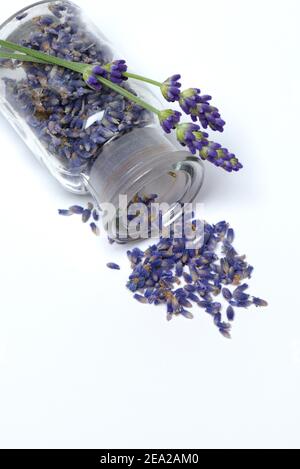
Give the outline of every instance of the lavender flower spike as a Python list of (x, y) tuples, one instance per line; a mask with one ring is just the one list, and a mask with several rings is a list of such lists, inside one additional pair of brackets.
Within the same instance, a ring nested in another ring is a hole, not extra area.
[(181, 84), (179, 81), (181, 77), (182, 76), (178, 74), (172, 76), (165, 81), (161, 86), (161, 90), (162, 94), (164, 97), (168, 102), (172, 102), (179, 101), (180, 97), (180, 92)]
[(200, 156), (202, 160), (206, 160), (212, 163), (218, 167), (222, 168), (228, 172), (238, 171), (243, 168), (242, 164), (239, 161), (234, 154), (229, 153), (227, 149), (221, 147), (221, 145), (213, 142), (207, 142), (209, 143), (200, 150)]
[(199, 151), (203, 149), (203, 147), (208, 145), (208, 134), (200, 131), (200, 127), (198, 125), (191, 123), (182, 123), (177, 126), (176, 133), (178, 141), (180, 142), (182, 146), (187, 146), (192, 154), (196, 154), (197, 150)]
[(181, 107), (186, 114), (191, 115), (192, 119), (195, 123), (198, 119), (204, 129), (211, 128), (211, 130), (216, 131), (223, 132), (224, 130), (225, 123), (222, 119), (218, 109), (210, 105), (209, 103), (212, 99), (212, 97), (208, 95), (201, 95), (201, 90), (196, 88), (190, 88), (180, 93), (180, 97), (179, 102)]
[(162, 127), (167, 134), (171, 133), (171, 130), (176, 128), (177, 125), (180, 121), (180, 119), (182, 115), (180, 112), (169, 109), (170, 110), (163, 110), (159, 112), (158, 116)]
[(128, 68), (125, 60), (117, 60), (107, 65), (107, 67), (109, 70), (110, 76), (110, 80), (114, 83), (118, 84), (122, 84), (123, 80), (124, 81), (129, 79), (122, 74), (127, 71)]

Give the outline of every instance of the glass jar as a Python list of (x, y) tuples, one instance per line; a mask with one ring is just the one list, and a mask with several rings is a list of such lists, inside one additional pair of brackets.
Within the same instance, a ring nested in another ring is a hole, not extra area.
[[(174, 217), (176, 208), (195, 199), (203, 183), (204, 171), (201, 161), (179, 147), (163, 133), (152, 114), (107, 88), (97, 92), (88, 88), (78, 73), (60, 67), (1, 59), (0, 76), (0, 107), (1, 111), (34, 154), (48, 169), (64, 188), (76, 194), (91, 194), (100, 208), (102, 203), (112, 203), (117, 209), (119, 194), (126, 195), (129, 201), (140, 192), (158, 195), (157, 201), (170, 204)], [(0, 38), (14, 42), (73, 61), (104, 64), (112, 61), (115, 56), (107, 40), (84, 15), (79, 7), (68, 1), (43, 1), (29, 6), (8, 19), (0, 28)], [(151, 102), (154, 98), (147, 88), (128, 81), (123, 85), (132, 92)]]

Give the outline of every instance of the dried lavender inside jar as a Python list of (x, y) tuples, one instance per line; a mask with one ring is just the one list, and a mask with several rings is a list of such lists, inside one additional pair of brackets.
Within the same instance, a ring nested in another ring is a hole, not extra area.
[[(28, 63), (20, 63), (10, 60), (2, 61), (2, 65), (6, 65), (6, 71), (1, 67), (2, 80), (0, 85), (5, 87), (5, 97), (20, 126), (22, 117), (36, 136), (47, 153), (47, 158), (64, 172), (73, 175), (88, 171), (99, 154), (104, 143), (130, 130), (148, 125), (153, 119), (152, 114), (107, 88), (103, 88), (99, 93), (87, 87), (79, 73), (56, 66)], [(67, 1), (41, 3), (30, 8), (28, 12), (14, 17), (15, 29), (5, 38), (27, 47), (33, 48), (67, 60), (91, 64), (104, 64), (113, 60), (113, 55), (104, 38), (100, 37), (99, 32), (94, 33), (86, 24), (78, 7)]]

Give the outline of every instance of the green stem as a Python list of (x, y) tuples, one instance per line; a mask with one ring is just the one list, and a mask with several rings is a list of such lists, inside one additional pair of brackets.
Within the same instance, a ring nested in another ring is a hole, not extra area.
[(79, 73), (83, 73), (84, 69), (86, 68), (86, 64), (78, 64), (74, 62), (64, 60), (54, 56), (25, 47), (16, 44), (9, 41), (0, 40), (0, 46), (13, 50), (24, 53), (36, 59), (40, 60), (56, 65), (64, 67)]
[(129, 100), (133, 101), (134, 102), (140, 106), (158, 115), (160, 112), (159, 110), (148, 103), (139, 98), (125, 89), (114, 83), (102, 77), (97, 77), (97, 78), (101, 83), (120, 94)]
[[(155, 86), (161, 87), (162, 84), (161, 83), (157, 81), (140, 75), (127, 72), (124, 72), (123, 75), (128, 78), (131, 78), (136, 80), (145, 82)], [(106, 64), (108, 65), (104, 65), (103, 68), (104, 69), (109, 72), (110, 72), (110, 64)]]
[[(77, 72), (83, 74), (87, 71), (87, 64), (78, 64), (74, 62), (64, 60), (51, 55), (18, 45), (9, 41), (0, 40), (0, 46), (16, 51), (26, 54), (28, 56), (18, 56), (24, 61), (29, 61), (30, 57), (32, 57), (37, 60), (41, 63), (48, 63), (63, 67)], [(140, 106), (158, 115), (160, 111), (154, 107), (118, 85), (106, 79), (101, 77), (97, 77), (99, 81), (109, 88), (120, 94), (129, 100), (133, 101)], [(0, 51), (1, 54), (7, 58), (9, 54)], [(140, 77), (137, 74), (136, 77)], [(30, 61), (35, 62), (33, 60)]]
[(124, 72), (123, 75), (129, 78), (135, 79), (136, 80), (145, 82), (155, 86), (161, 87), (162, 84), (161, 83), (157, 81), (140, 75), (127, 72)]
[(36, 59), (27, 55), (21, 54), (10, 53), (2, 52), (0, 50), (0, 59), (11, 59), (20, 61), (25, 62), (29, 62), (43, 64), (48, 64), (49, 66), (49, 62), (44, 61)]

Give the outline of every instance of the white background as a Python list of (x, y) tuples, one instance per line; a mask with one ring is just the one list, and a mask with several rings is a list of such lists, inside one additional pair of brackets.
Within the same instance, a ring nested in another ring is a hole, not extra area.
[[(251, 285), (253, 293), (269, 300), (270, 308), (239, 311), (231, 342), (222, 338), (207, 316), (200, 309), (194, 321), (179, 319), (168, 325), (163, 309), (138, 305), (124, 287), (129, 271), (124, 247), (110, 247), (105, 240), (97, 240), (78, 220), (58, 218), (57, 210), (79, 200), (64, 191), (38, 163), (2, 117), (0, 121), (1, 142), (0, 323), (0, 446), (7, 448), (119, 448), (288, 448), (300, 446), (300, 382), (299, 225), (299, 2), (268, 0), (202, 0), (150, 2), (130, 1), (99, 2), (78, 0), (99, 27), (128, 60), (132, 69), (162, 80), (174, 73), (181, 72), (185, 87), (198, 86), (206, 93), (211, 93), (227, 122), (226, 132), (218, 138), (240, 157), (246, 169), (238, 174), (230, 175), (208, 165), (202, 197), (208, 222), (228, 220), (236, 230), (238, 248), (256, 268)], [(1, 21), (25, 5), (25, 0), (12, 0), (1, 4)], [(108, 271), (105, 266), (108, 261), (117, 261), (123, 266), (120, 273)]]

